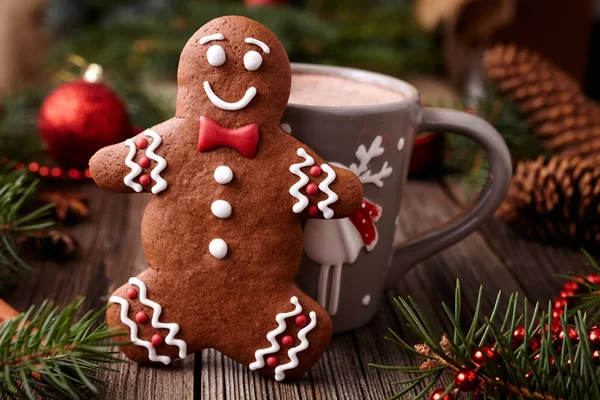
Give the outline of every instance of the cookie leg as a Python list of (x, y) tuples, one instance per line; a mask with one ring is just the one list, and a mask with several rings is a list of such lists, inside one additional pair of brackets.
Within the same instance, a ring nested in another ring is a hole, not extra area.
[[(126, 334), (115, 339), (121, 342), (132, 342), (132, 345), (120, 346), (120, 350), (133, 361), (141, 363), (161, 363), (167, 365), (173, 360), (179, 358), (185, 358), (189, 352), (188, 343), (191, 338), (186, 338), (179, 324), (168, 319), (173, 316), (171, 300), (161, 295), (162, 291), (152, 289), (158, 286), (158, 275), (151, 271), (146, 271), (136, 277), (130, 278), (128, 283), (116, 290), (109, 298), (110, 307), (107, 311), (107, 321), (110, 327), (123, 330)], [(163, 312), (163, 307), (168, 306), (169, 314)]]
[(261, 305), (263, 315), (254, 319), (266, 322), (259, 324), (248, 324), (255, 331), (251, 332), (241, 331), (231, 345), (225, 345), (218, 349), (238, 362), (248, 365), (250, 369), (273, 377), (278, 381), (288, 378), (302, 375), (316, 363), (324, 352), (330, 340), (332, 332), (331, 320), (328, 313), (316, 302), (294, 286), (294, 289), (270, 299), (268, 303)]

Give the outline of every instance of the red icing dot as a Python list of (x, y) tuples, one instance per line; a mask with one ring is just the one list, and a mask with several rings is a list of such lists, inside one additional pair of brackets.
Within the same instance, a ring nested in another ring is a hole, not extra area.
[(321, 175), (322, 171), (321, 167), (317, 166), (312, 166), (309, 172), (311, 176), (317, 177)]
[(142, 324), (144, 324), (148, 322), (148, 317), (147, 313), (143, 311), (139, 311), (136, 315), (135, 318), (137, 323)]
[(319, 214), (319, 210), (317, 206), (316, 205), (312, 205), (308, 207), (308, 214), (313, 217), (315, 217)]
[(302, 327), (305, 326), (307, 324), (307, 320), (306, 316), (302, 315), (298, 315), (295, 319), (296, 326), (297, 325)]
[(293, 337), (290, 335), (286, 335), (281, 339), (281, 343), (285, 346), (289, 346), (288, 347), (292, 345), (294, 341)]
[(138, 295), (138, 294), (137, 290), (133, 288), (129, 288), (127, 291), (127, 297), (132, 300), (137, 299)]
[(310, 195), (314, 195), (318, 193), (318, 187), (316, 184), (312, 183), (311, 183), (307, 185), (306, 189), (306, 193)]
[(154, 346), (158, 346), (162, 344), (163, 342), (163, 337), (158, 334), (154, 334), (151, 339), (151, 344)]
[(135, 140), (136, 147), (139, 149), (144, 149), (148, 146), (148, 142), (147, 139), (143, 138), (139, 138)]
[(150, 184), (151, 183), (151, 179), (149, 175), (145, 174), (141, 176), (140, 175), (139, 181), (141, 185), (146, 186)]
[(268, 357), (266, 360), (267, 367), (268, 366), (272, 368), (277, 367), (279, 363), (276, 357), (272, 356)]
[(145, 168), (149, 166), (150, 164), (150, 159), (148, 157), (144, 156), (142, 157), (141, 157), (138, 163), (141, 167)]

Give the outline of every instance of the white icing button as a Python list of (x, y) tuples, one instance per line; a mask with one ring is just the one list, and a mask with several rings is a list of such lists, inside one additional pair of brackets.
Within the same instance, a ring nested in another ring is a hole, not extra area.
[(212, 213), (217, 217), (222, 219), (230, 217), (232, 212), (232, 207), (229, 202), (228, 202), (224, 200), (217, 200), (212, 203), (211, 208)]
[(220, 184), (226, 184), (232, 181), (233, 177), (233, 173), (231, 169), (229, 167), (225, 166), (220, 166), (215, 169), (214, 175), (214, 179)]
[(228, 251), (228, 247), (226, 243), (223, 239), (215, 239), (210, 242), (209, 247), (209, 251), (214, 257), (218, 259), (222, 259), (226, 256)]
[(292, 132), (292, 129), (290, 125), (291, 124), (286, 123), (282, 123), (280, 127), (281, 127), (282, 130), (289, 134), (293, 133)]
[(366, 306), (370, 303), (371, 297), (371, 296), (367, 294), (367, 295), (364, 296), (362, 300), (362, 304), (365, 306)]
[(404, 138), (400, 138), (400, 139), (397, 146), (398, 151), (400, 151), (404, 148), (404, 144), (405, 142)]

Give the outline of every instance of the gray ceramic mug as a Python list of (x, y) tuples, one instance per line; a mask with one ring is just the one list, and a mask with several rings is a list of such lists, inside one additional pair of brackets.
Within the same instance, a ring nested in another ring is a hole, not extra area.
[[(338, 333), (358, 328), (368, 322), (375, 313), (385, 288), (397, 282), (407, 270), (418, 262), (446, 248), (467, 236), (493, 214), (507, 194), (512, 172), (509, 152), (499, 133), (484, 120), (466, 113), (450, 110), (421, 108), (418, 90), (410, 84), (392, 77), (365, 71), (346, 68), (292, 63), (293, 72), (335, 75), (375, 84), (402, 92), (408, 98), (395, 103), (367, 106), (336, 107), (289, 104), (282, 121), (295, 137), (312, 148), (331, 163), (351, 169), (360, 177), (364, 185), (364, 200), (361, 208), (352, 217), (341, 220), (309, 220), (305, 227), (304, 245), (305, 253), (296, 281), (304, 291), (319, 301), (332, 315), (334, 332)], [(411, 153), (415, 137), (418, 132), (452, 132), (464, 135), (482, 146), (489, 160), (490, 176), (477, 201), (460, 219), (436, 228), (393, 249), (393, 238), (403, 190), (406, 182)]]

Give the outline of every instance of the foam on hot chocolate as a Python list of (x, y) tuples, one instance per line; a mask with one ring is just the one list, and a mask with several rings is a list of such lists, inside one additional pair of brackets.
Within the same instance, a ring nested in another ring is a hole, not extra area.
[(317, 106), (361, 106), (383, 104), (391, 103), (401, 101), (406, 99), (406, 95), (397, 91), (373, 84), (337, 76), (331, 75), (317, 74), (295, 73), (292, 77), (292, 85), (289, 103)]

